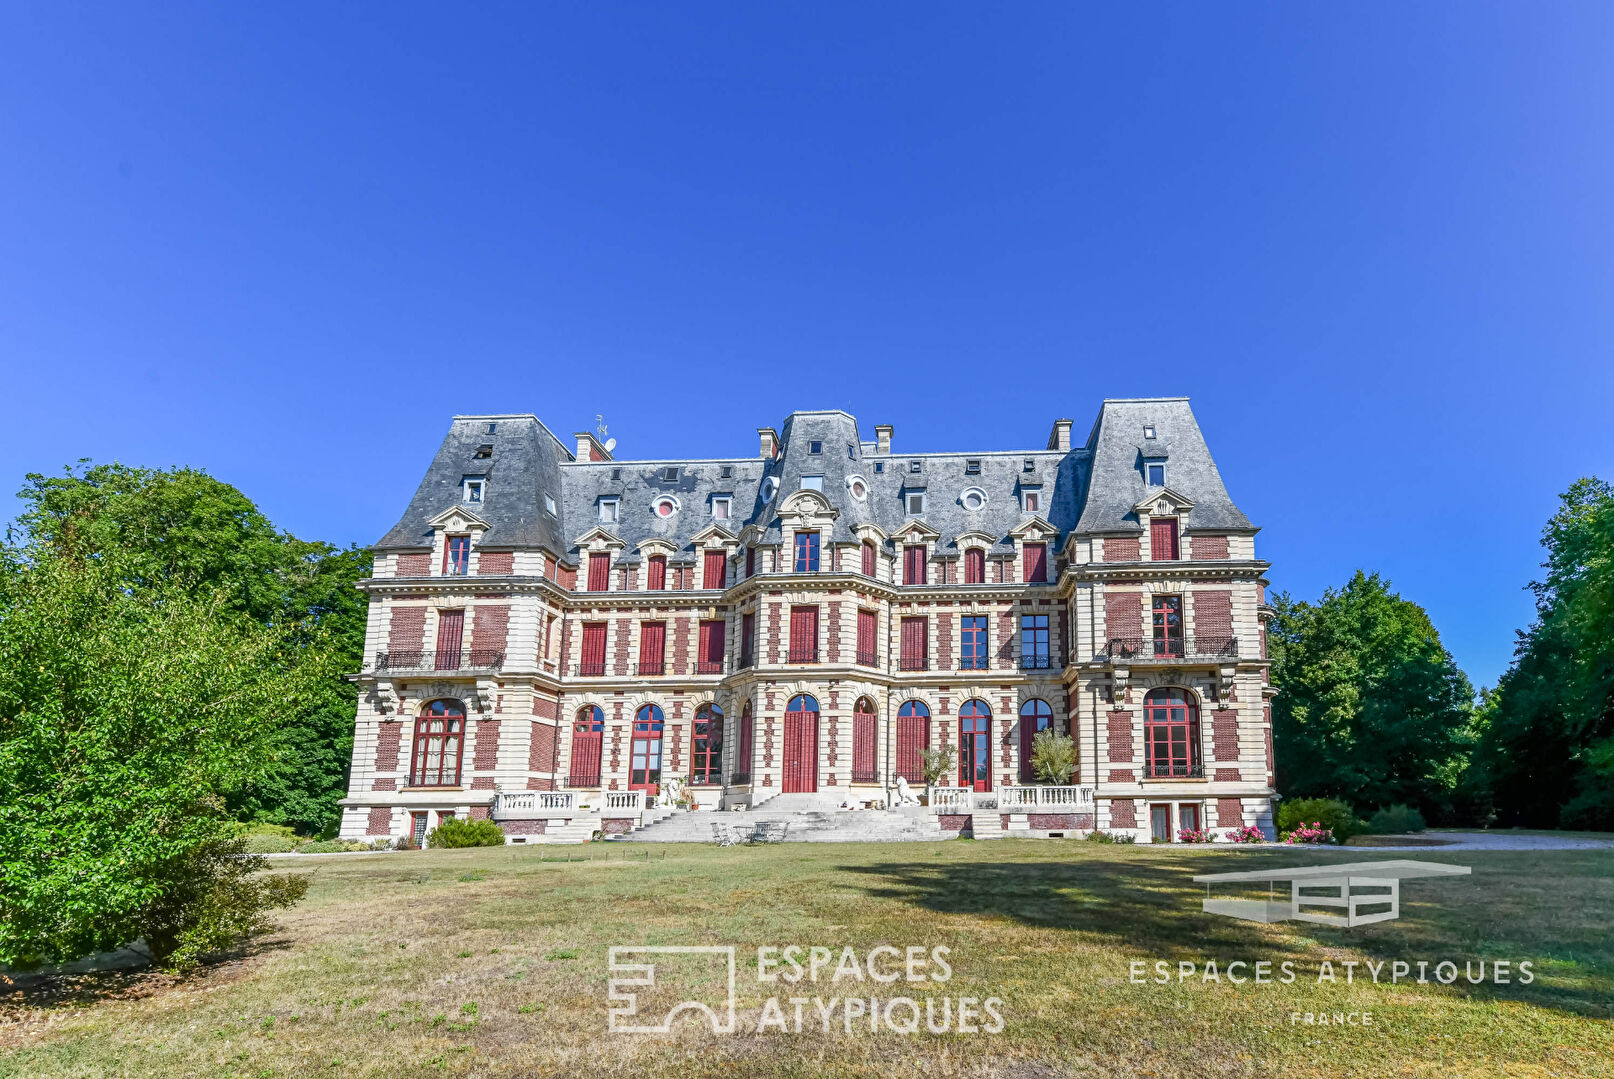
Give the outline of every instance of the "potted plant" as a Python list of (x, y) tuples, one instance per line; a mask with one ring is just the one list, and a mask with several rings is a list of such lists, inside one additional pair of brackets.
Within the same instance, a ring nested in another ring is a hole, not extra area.
[(1064, 785), (1069, 783), (1077, 765), (1076, 747), (1073, 739), (1066, 735), (1056, 733), (1051, 730), (1038, 731), (1033, 740), (1031, 758), (1033, 774), (1038, 782), (1048, 785)]

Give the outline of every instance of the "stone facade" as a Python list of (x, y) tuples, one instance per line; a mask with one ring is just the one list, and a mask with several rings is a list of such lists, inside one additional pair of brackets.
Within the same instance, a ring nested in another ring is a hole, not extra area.
[[(763, 427), (758, 457), (686, 462), (619, 461), (586, 433), (569, 447), (532, 416), (458, 417), (404, 518), (377, 546), (370, 612), (343, 836), (401, 835), (448, 815), (486, 816), (499, 791), (656, 789), (678, 776), (702, 806), (754, 805), (792, 787), (862, 802), (883, 798), (899, 772), (899, 711), (929, 714), (908, 724), (933, 746), (962, 744), (960, 708), (989, 715), (978, 774), (959, 777), (980, 791), (1022, 783), (1022, 716), (1052, 713), (1052, 727), (1075, 738), (1080, 764), (1070, 782), (1093, 789), (1082, 815), (1046, 814), (1032, 828), (1112, 828), (1148, 839), (1186, 827), (1271, 826), (1272, 771), (1264, 632), (1264, 564), (1254, 556), (1255, 529), (1230, 502), (1185, 399), (1106, 401), (1085, 445), (1071, 445), (1069, 420), (1057, 422), (1044, 450), (908, 455), (893, 452), (889, 427), (866, 442), (845, 412), (794, 412), (779, 433)], [(652, 775), (654, 733), (634, 719), (659, 720), (659, 771)], [(810, 697), (817, 723), (786, 711)]]

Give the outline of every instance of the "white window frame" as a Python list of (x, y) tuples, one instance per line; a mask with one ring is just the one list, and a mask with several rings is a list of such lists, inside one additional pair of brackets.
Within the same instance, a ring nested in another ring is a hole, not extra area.
[(486, 492), (486, 479), (481, 477), (468, 477), (462, 481), (462, 502), (466, 504), (475, 505), (485, 504)]
[(822, 492), (824, 476), (821, 473), (816, 475), (803, 475), (801, 478), (801, 485), (799, 489), (804, 490), (810, 490)]
[[(922, 515), (925, 511), (925, 491), (909, 491), (904, 494), (905, 506), (906, 515)], [(918, 505), (916, 509), (914, 499), (918, 499)]]
[[(988, 501), (986, 492), (978, 486), (972, 486), (962, 491), (959, 497), (959, 505), (969, 512), (977, 512), (985, 507)], [(978, 498), (979, 504), (973, 507), (968, 504), (971, 497)]]
[(714, 496), (711, 500), (711, 515), (714, 520), (730, 520), (732, 515), (732, 496)]
[(1041, 513), (1041, 497), (1042, 491), (1040, 487), (1028, 487), (1022, 489), (1021, 495), (1022, 499), (1022, 511), (1026, 513)]
[[(677, 497), (672, 495), (664, 494), (655, 498), (651, 504), (652, 513), (659, 519), (669, 519), (680, 512), (681, 506)], [(667, 514), (661, 514), (660, 507), (664, 504), (670, 504), (671, 508)]]
[(598, 504), (598, 518), (601, 523), (618, 523), (620, 519), (620, 498), (601, 498)]
[[(1153, 459), (1148, 458), (1144, 459), (1146, 485), (1150, 487), (1166, 487), (1166, 460), (1162, 458)], [(1155, 483), (1150, 477), (1152, 470), (1158, 467), (1161, 472), (1161, 478), (1159, 483)]]

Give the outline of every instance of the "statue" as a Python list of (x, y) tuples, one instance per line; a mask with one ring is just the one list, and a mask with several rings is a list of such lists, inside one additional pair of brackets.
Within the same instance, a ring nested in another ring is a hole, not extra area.
[(916, 806), (920, 804), (918, 796), (912, 791), (906, 777), (899, 776), (897, 782), (895, 804), (899, 806)]
[(660, 792), (663, 804), (670, 806), (678, 806), (682, 796), (682, 780), (676, 776), (663, 781), (660, 786)]

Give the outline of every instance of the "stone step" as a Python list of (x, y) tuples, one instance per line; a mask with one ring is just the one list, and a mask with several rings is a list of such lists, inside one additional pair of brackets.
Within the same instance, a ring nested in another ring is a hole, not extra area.
[(979, 840), (992, 839), (999, 839), (1004, 837), (1004, 832), (1001, 815), (997, 809), (973, 811), (970, 815), (970, 828), (972, 837)]

